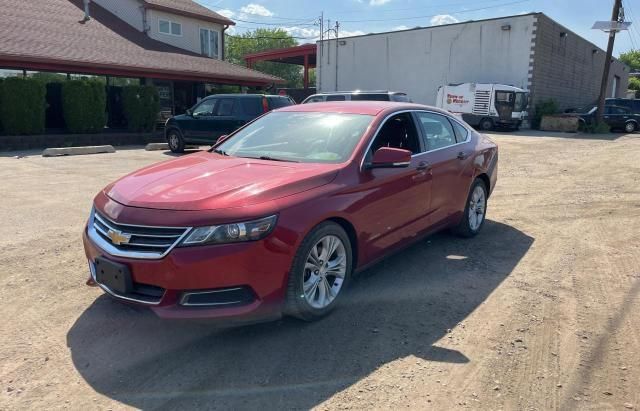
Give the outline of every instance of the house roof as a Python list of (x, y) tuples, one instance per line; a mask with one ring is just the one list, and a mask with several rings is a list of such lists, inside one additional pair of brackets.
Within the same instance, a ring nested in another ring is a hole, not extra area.
[(143, 77), (249, 85), (264, 85), (283, 81), (276, 77), (223, 61), (204, 57), (152, 39), (144, 33), (140, 32), (94, 2), (90, 6), (91, 21), (82, 22), (84, 16), (82, 0), (32, 0), (26, 1), (0, 0), (0, 56), (0, 68), (13, 68), (134, 77)]
[(226, 25), (235, 25), (235, 22), (191, 0), (142, 0), (143, 4), (148, 8), (160, 10), (195, 18), (198, 19)]

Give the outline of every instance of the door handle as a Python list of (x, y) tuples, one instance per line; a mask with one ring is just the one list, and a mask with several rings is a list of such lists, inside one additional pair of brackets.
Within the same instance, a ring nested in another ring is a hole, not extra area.
[(461, 160), (463, 160), (467, 159), (470, 155), (469, 153), (462, 151), (461, 151), (457, 154), (457, 158)]
[(427, 170), (431, 168), (431, 164), (425, 161), (422, 161), (417, 165), (416, 170), (421, 171)]

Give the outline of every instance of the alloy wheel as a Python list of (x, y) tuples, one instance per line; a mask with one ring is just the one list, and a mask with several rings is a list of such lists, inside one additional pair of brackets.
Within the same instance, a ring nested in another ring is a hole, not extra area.
[(303, 286), (304, 296), (308, 304), (315, 309), (322, 309), (330, 305), (338, 295), (345, 279), (347, 268), (347, 255), (344, 244), (340, 238), (334, 235), (327, 235), (319, 240), (311, 249), (306, 260), (303, 276)]
[(486, 208), (486, 197), (484, 189), (478, 184), (474, 189), (471, 196), (468, 211), (469, 226), (473, 231), (477, 231), (480, 227), (484, 219), (485, 212)]
[(625, 126), (625, 131), (628, 133), (632, 133), (635, 131), (636, 127), (634, 123), (632, 122), (627, 122)]
[(168, 141), (170, 149), (175, 150), (177, 150), (179, 146), (180, 142), (179, 143), (179, 138), (175, 133), (171, 133), (173, 134), (170, 134)]

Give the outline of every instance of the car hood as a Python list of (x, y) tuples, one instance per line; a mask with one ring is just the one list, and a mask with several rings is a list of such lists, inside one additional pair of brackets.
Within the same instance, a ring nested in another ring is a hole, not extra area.
[(329, 183), (336, 177), (339, 166), (334, 164), (312, 164), (281, 162), (222, 156), (214, 153), (201, 152), (150, 166), (129, 174), (104, 189), (105, 195), (126, 206), (176, 210), (207, 210), (248, 206), (288, 196), (315, 188)]
[(192, 117), (185, 114), (182, 114), (174, 116), (170, 119), (178, 121), (183, 120), (184, 120), (192, 118)]

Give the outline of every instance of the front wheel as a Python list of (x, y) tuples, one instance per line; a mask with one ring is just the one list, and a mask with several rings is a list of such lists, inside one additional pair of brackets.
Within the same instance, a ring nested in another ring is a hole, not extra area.
[(481, 179), (477, 178), (473, 183), (469, 192), (463, 216), (459, 224), (454, 230), (459, 236), (470, 238), (478, 234), (484, 224), (487, 204), (487, 189), (484, 182)]
[(492, 120), (488, 118), (483, 118), (485, 119), (482, 119), (479, 125), (480, 129), (484, 131), (489, 131), (493, 129), (494, 128), (494, 124)]
[(334, 308), (342, 295), (349, 281), (352, 268), (352, 253), (351, 244), (348, 236), (342, 227), (332, 222), (325, 222), (316, 227), (305, 237), (296, 254), (289, 276), (285, 308), (285, 314), (307, 321), (317, 320), (326, 315)]
[(167, 135), (167, 141), (169, 149), (174, 153), (180, 153), (184, 152), (185, 145), (184, 140), (181, 135), (180, 132), (172, 128)]
[(628, 133), (634, 133), (637, 127), (636, 123), (635, 123), (631, 121), (625, 124), (625, 132)]

